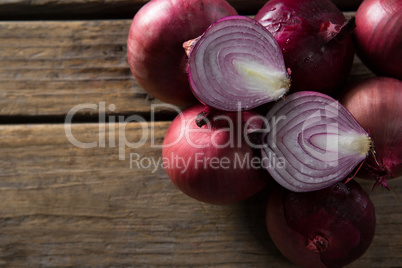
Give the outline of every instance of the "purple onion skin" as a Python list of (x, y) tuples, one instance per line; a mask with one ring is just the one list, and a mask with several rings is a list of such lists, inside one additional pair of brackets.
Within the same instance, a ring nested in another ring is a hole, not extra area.
[(380, 76), (389, 76), (402, 80), (402, 1), (398, 0), (365, 0), (359, 7), (356, 13), (356, 28), (354, 32), (354, 38), (356, 46), (356, 53), (365, 65), (366, 65), (375, 73)]
[(271, 0), (264, 5), (256, 15), (255, 19), (268, 29), (275, 37), (281, 48), (284, 55), (286, 67), (291, 69), (292, 84), (290, 90), (292, 92), (305, 90), (316, 91), (329, 94), (343, 85), (348, 77), (353, 63), (354, 53), (354, 47), (351, 33), (341, 37), (336, 41), (332, 38), (337, 35), (345, 21), (345, 18), (341, 11), (329, 0)]
[(197, 103), (197, 99), (193, 96), (188, 82), (187, 67), (187, 57), (182, 45), (186, 41), (198, 37), (213, 23), (223, 17), (237, 14), (236, 10), (224, 0), (152, 0), (143, 6), (136, 14), (133, 19), (129, 33), (127, 44), (127, 53), (129, 66), (137, 82), (149, 93), (154, 97), (168, 103), (186, 106)]
[(384, 77), (374, 77), (356, 82), (345, 89), (346, 94), (342, 97), (341, 102), (349, 111), (364, 129), (369, 132), (374, 144), (375, 158), (371, 153), (357, 175), (359, 177), (364, 179), (375, 180), (374, 187), (380, 184), (388, 189), (387, 180), (393, 179), (402, 176), (402, 81), (394, 78)]
[[(205, 124), (200, 127), (196, 125), (196, 118), (206, 107), (202, 105), (196, 105), (186, 109), (174, 119), (168, 129), (163, 142), (162, 155), (165, 161), (165, 169), (172, 182), (185, 194), (199, 201), (217, 205), (232, 204), (247, 199), (263, 189), (268, 180), (269, 176), (262, 168), (256, 168), (247, 164), (234, 166), (237, 158), (243, 160), (248, 156), (252, 159), (256, 154), (238, 130), (228, 131), (231, 126), (244, 130), (243, 125), (239, 125), (237, 113), (220, 112), (209, 118), (214, 124)], [(248, 129), (253, 130), (261, 128), (262, 122), (254, 112), (244, 111), (241, 116), (242, 123), (249, 122)], [(229, 161), (227, 165), (212, 164), (213, 159), (224, 159)], [(189, 168), (185, 168), (183, 164), (177, 165), (177, 159), (186, 163)], [(222, 116), (231, 120), (217, 119)], [(234, 140), (236, 144), (230, 145)]]
[(297, 265), (304, 267), (341, 267), (351, 263), (364, 254), (369, 247), (374, 237), (376, 222), (374, 206), (367, 194), (356, 181), (351, 181), (346, 184), (340, 182), (326, 189), (305, 193), (295, 193), (282, 188), (272, 192), (267, 207), (266, 221), (268, 231), (273, 241), (284, 256)]

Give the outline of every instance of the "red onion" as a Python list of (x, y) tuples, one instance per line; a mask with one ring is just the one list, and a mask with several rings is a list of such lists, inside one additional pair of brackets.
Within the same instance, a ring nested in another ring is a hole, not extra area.
[(127, 43), (127, 48), (128, 62), (134, 76), (137, 81), (144, 89), (155, 97), (166, 102), (178, 105), (188, 105), (196, 102), (188, 84), (187, 65), (187, 57), (182, 47), (183, 42), (201, 35), (210, 25), (223, 17), (237, 14), (234, 8), (229, 5), (225, 0), (152, 0), (143, 6), (136, 14), (132, 22)]
[(356, 28), (354, 34), (357, 54), (361, 59), (372, 71), (378, 75), (389, 76), (402, 79), (402, 1), (398, 0), (365, 0), (359, 7), (356, 13)]
[(376, 180), (376, 185), (381, 184), (387, 188), (386, 180), (402, 176), (402, 81), (393, 78), (379, 77), (374, 77), (359, 82), (347, 89), (346, 95), (342, 98), (341, 102), (351, 113), (365, 130), (369, 132), (374, 144), (375, 156), (371, 154), (358, 174), (359, 177)]
[(216, 111), (210, 122), (200, 127), (196, 125), (195, 120), (199, 113), (204, 110), (204, 106), (198, 105), (185, 110), (175, 118), (168, 129), (164, 139), (162, 151), (165, 169), (172, 182), (183, 192), (189, 196), (198, 200), (214, 204), (228, 204), (243, 200), (255, 194), (265, 186), (267, 173), (262, 169), (257, 157), (245, 138), (248, 132), (261, 128), (262, 121), (253, 112), (231, 113), (223, 113)]
[(292, 72), (291, 76), (292, 82), (291, 91), (309, 90), (329, 93), (343, 84), (348, 77), (353, 63), (354, 54), (354, 50), (352, 38), (352, 31), (354, 27), (354, 19), (345, 24), (345, 18), (341, 11), (329, 0), (269, 0), (256, 15), (255, 19), (263, 25), (274, 35), (282, 50), (286, 65)]
[(365, 159), (371, 148), (371, 140), (367, 133), (341, 104), (329, 96), (316, 92), (301, 91), (288, 95), (284, 101), (279, 101), (267, 114), (266, 129), (267, 133), (262, 136), (262, 154), (264, 165), (273, 178), (284, 187), (295, 192), (304, 192), (322, 189), (342, 180), (361, 162)]
[(189, 56), (189, 66), (188, 70), (191, 87), (195, 95), (203, 104), (216, 109), (227, 111), (236, 111), (240, 109), (248, 110), (268, 102), (281, 98), (288, 90), (290, 86), (290, 80), (286, 69), (281, 51), (273, 36), (261, 25), (253, 19), (243, 16), (230, 16), (220, 20), (207, 29), (193, 47)]
[(342, 267), (359, 258), (369, 247), (374, 237), (376, 221), (374, 206), (367, 194), (356, 181), (351, 181), (347, 184), (340, 182), (326, 189), (307, 193), (297, 193), (279, 189), (273, 192), (268, 202), (266, 214), (267, 229), (273, 241), (284, 256), (297, 265), (303, 267)]

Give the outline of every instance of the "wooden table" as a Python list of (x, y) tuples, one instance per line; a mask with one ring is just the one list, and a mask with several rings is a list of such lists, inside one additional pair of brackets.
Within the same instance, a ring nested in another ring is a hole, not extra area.
[[(137, 84), (129, 70), (126, 57), (126, 41), (132, 17), (145, 0), (37, 1), (14, 0), (0, 3), (0, 86), (0, 267), (77, 266), (116, 267), (124, 266), (139, 267), (167, 266), (172, 267), (294, 267), (277, 250), (270, 239), (265, 228), (264, 216), (266, 191), (238, 204), (225, 206), (215, 206), (196, 201), (182, 194), (171, 182), (162, 167), (150, 164), (136, 165), (130, 158), (130, 154), (149, 161), (161, 158), (161, 145), (165, 133), (176, 112), (148, 95)], [(377, 227), (375, 238), (369, 250), (349, 267), (402, 267), (402, 179), (389, 181), (390, 191), (381, 188), (371, 191), (372, 182), (360, 181), (369, 192), (376, 209)], [(229, 0), (242, 14), (254, 14), (266, 1), (247, 1)], [(356, 59), (350, 79), (355, 80), (373, 75)], [(143, 118), (143, 122), (119, 123), (133, 115)], [(142, 139), (146, 142), (141, 147), (131, 148), (120, 142), (134, 143)], [(106, 123), (105, 118), (118, 122)]]

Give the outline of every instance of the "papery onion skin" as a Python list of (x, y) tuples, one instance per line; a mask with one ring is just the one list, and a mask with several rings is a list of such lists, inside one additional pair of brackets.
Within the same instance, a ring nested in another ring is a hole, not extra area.
[(349, 34), (343, 35), (337, 40), (329, 41), (338, 33), (345, 22), (345, 18), (341, 11), (329, 0), (269, 0), (256, 14), (255, 19), (263, 25), (274, 35), (282, 50), (287, 68), (290, 68), (292, 81), (290, 92), (301, 91), (317, 91), (329, 94), (342, 86), (346, 81), (351, 70), (354, 57), (354, 47), (351, 33), (354, 25), (350, 25)]
[(354, 33), (354, 39), (356, 46), (356, 53), (365, 65), (376, 74), (379, 76), (387, 76), (402, 79), (402, 1), (398, 0), (365, 0), (359, 7), (356, 13), (356, 27)]
[(394, 78), (382, 77), (372, 77), (355, 83), (345, 89), (345, 96), (342, 97), (341, 102), (351, 113), (365, 130), (369, 132), (374, 144), (375, 157), (370, 155), (357, 175), (358, 177), (376, 180), (377, 184), (381, 183), (383, 186), (387, 187), (386, 181), (390, 179), (402, 176), (402, 81)]
[(366, 158), (371, 149), (371, 140), (366, 131), (360, 126), (347, 109), (334, 99), (327, 95), (318, 92), (308, 91), (301, 91), (288, 95), (285, 99), (276, 103), (267, 114), (264, 128), (266, 133), (262, 137), (261, 155), (265, 166), (272, 177), (282, 186), (292, 191), (299, 192), (305, 192), (319, 190), (330, 186), (344, 179), (357, 166)]
[(195, 38), (200, 35), (213, 23), (223, 17), (237, 14), (236, 10), (224, 0), (152, 0), (143, 6), (136, 14), (133, 19), (130, 29), (127, 44), (127, 53), (129, 66), (138, 84), (155, 98), (171, 104), (186, 106), (197, 103), (196, 99), (193, 95), (188, 84), (187, 65), (187, 57), (182, 47), (182, 43), (188, 40)]
[[(201, 105), (196, 105), (185, 110), (175, 118), (168, 129), (164, 139), (162, 151), (165, 169), (172, 182), (185, 194), (197, 200), (208, 203), (220, 205), (235, 203), (248, 198), (260, 191), (267, 183), (269, 176), (260, 166), (252, 166), (248, 160), (256, 160), (257, 154), (243, 137), (243, 131), (253, 131), (261, 128), (262, 122), (258, 115), (251, 112), (242, 112), (240, 119), (242, 123), (239, 124), (239, 118), (237, 113), (217, 113), (211, 122), (200, 127), (196, 125), (195, 120), (198, 115), (205, 107)], [(248, 124), (243, 125), (244, 121)]]
[(269, 235), (282, 254), (296, 265), (303, 267), (342, 267), (353, 262), (366, 252), (372, 242), (375, 232), (376, 221), (374, 205), (367, 194), (356, 181), (351, 181), (346, 184), (340, 182), (326, 189), (307, 193), (295, 193), (282, 188), (273, 191), (268, 201), (266, 213), (266, 222)]
[(188, 71), (191, 87), (194, 94), (204, 105), (220, 110), (231, 112), (241, 110), (249, 110), (266, 103), (274, 101), (282, 97), (288, 90), (290, 86), (290, 80), (280, 48), (272, 35), (259, 23), (249, 17), (241, 16), (228, 16), (211, 25), (196, 42), (189, 54), (189, 64)]

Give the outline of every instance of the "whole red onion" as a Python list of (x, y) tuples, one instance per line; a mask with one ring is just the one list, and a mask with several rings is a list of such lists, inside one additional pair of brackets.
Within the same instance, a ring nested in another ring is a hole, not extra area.
[(140, 9), (136, 14), (133, 19), (128, 37), (127, 46), (128, 63), (135, 78), (142, 87), (153, 96), (163, 101), (178, 105), (188, 105), (197, 102), (189, 87), (187, 71), (187, 57), (182, 46), (183, 42), (197, 37), (203, 33), (211, 24), (223, 17), (237, 14), (236, 10), (224, 0), (151, 0)]
[(359, 177), (377, 180), (375, 186), (381, 183), (383, 186), (387, 187), (386, 180), (398, 177), (402, 175), (402, 81), (393, 78), (381, 77), (373, 77), (356, 83), (346, 89), (346, 95), (342, 98), (341, 102), (350, 112), (364, 129), (369, 133), (374, 145), (375, 156), (370, 155), (358, 174)]
[(317, 191), (305, 193), (296, 193), (282, 188), (272, 192), (268, 202), (266, 213), (266, 222), (268, 231), (273, 241), (283, 255), (297, 265), (304, 267), (342, 267), (352, 262), (361, 256), (369, 247), (374, 237), (376, 221), (374, 206), (369, 197), (356, 181), (351, 181), (346, 184), (340, 182), (328, 188)]
[(292, 84), (290, 90), (295, 91), (305, 90), (312, 91), (317, 91), (329, 93), (336, 88), (341, 86), (347, 79), (353, 63), (354, 53), (354, 49), (352, 37), (352, 31), (354, 27), (354, 19), (345, 24), (345, 18), (342, 12), (329, 0), (271, 0), (266, 3), (256, 15), (255, 19), (268, 29), (275, 37), (281, 48), (284, 55), (286, 67), (291, 69)]
[(201, 127), (196, 124), (198, 115), (204, 110), (204, 106), (198, 105), (185, 110), (175, 118), (168, 129), (164, 139), (162, 151), (165, 169), (172, 182), (183, 192), (189, 196), (198, 200), (214, 204), (228, 204), (243, 200), (255, 194), (265, 186), (268, 174), (261, 169), (258, 158), (245, 138), (248, 132), (261, 128), (262, 122), (257, 115), (251, 112), (234, 113), (210, 112), (207, 119), (211, 120), (207, 123), (203, 123)]
[(365, 0), (359, 7), (356, 13), (356, 27), (354, 33), (357, 54), (361, 59), (363, 63), (369, 67), (372, 71), (378, 75), (394, 77), (402, 80), (402, 1), (398, 0)]

